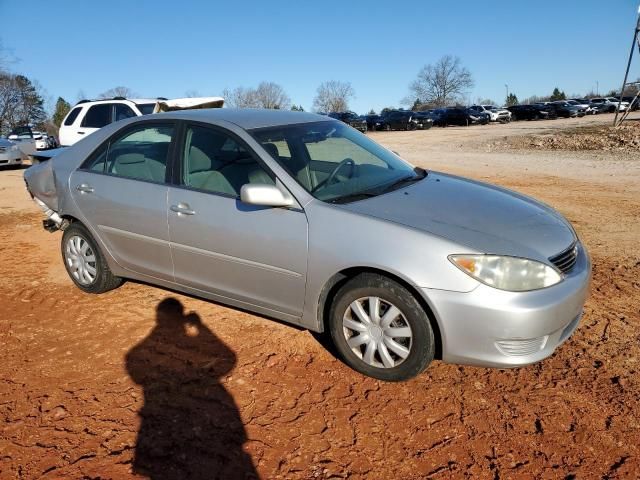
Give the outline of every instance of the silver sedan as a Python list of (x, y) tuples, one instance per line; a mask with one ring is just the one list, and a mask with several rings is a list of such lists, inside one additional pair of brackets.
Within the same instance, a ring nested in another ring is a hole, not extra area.
[(135, 279), (192, 294), (329, 334), (346, 364), (367, 375), (389, 381), (405, 380), (418, 374), (434, 359), (481, 366), (513, 367), (543, 360), (573, 333), (579, 322), (588, 290), (591, 269), (588, 254), (568, 221), (547, 205), (506, 189), (415, 167), (347, 125), (327, 117), (298, 112), (219, 109), (168, 113), (116, 122), (87, 137), (49, 162), (28, 169), (24, 174), (30, 192), (46, 213), (45, 228), (62, 231), (62, 258), (72, 281), (85, 292), (100, 293), (117, 287), (126, 279)]

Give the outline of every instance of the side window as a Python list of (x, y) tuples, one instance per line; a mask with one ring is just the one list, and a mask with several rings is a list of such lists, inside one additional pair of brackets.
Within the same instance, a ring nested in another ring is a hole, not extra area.
[(78, 116), (80, 112), (82, 109), (82, 107), (75, 107), (69, 114), (65, 120), (64, 123), (65, 126), (69, 126), (73, 124)]
[(81, 165), (80, 170), (87, 170), (97, 172), (105, 172), (106, 161), (108, 149), (108, 143), (103, 145), (96, 151)]
[(137, 116), (136, 115), (135, 112), (126, 104), (115, 104), (115, 116), (114, 121), (117, 121)]
[(220, 131), (201, 126), (191, 126), (187, 128), (183, 156), (183, 181), (186, 186), (211, 192), (239, 197), (241, 186), (248, 183), (263, 184), (275, 184), (274, 179), (250, 153), (232, 137)]
[(168, 153), (174, 130), (173, 125), (152, 125), (146, 124), (129, 131), (119, 138), (110, 143), (106, 163), (106, 172), (117, 176), (148, 181), (161, 183), (165, 182)]
[(90, 107), (82, 121), (81, 127), (92, 128), (101, 128), (111, 123), (111, 114), (112, 104), (98, 104)]

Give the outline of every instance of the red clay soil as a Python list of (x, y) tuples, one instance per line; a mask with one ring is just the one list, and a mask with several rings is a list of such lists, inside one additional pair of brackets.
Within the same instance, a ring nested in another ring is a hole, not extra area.
[(119, 478), (205, 479), (262, 478), (310, 479), (323, 478), (421, 479), (426, 478), (638, 478), (640, 474), (640, 389), (638, 383), (640, 352), (640, 259), (628, 236), (637, 234), (640, 199), (620, 186), (609, 188), (545, 178), (521, 180), (502, 177), (498, 182), (539, 197), (557, 207), (573, 221), (592, 253), (594, 264), (593, 291), (578, 331), (551, 358), (532, 366), (508, 371), (447, 365), (437, 361), (415, 380), (398, 384), (384, 383), (358, 375), (332, 356), (310, 333), (270, 320), (158, 288), (130, 282), (106, 295), (94, 296), (79, 292), (65, 275), (59, 252), (60, 233), (50, 234), (39, 228), (40, 218), (25, 195), (23, 213), (0, 215), (0, 479)]

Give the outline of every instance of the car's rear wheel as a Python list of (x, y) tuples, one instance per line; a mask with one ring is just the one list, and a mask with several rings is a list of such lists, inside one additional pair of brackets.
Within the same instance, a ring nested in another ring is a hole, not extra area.
[(337, 350), (345, 362), (355, 370), (368, 376), (387, 381), (400, 381), (410, 379), (425, 369), (434, 358), (435, 348), (434, 334), (427, 314), (413, 295), (399, 283), (381, 275), (366, 273), (353, 278), (340, 288), (333, 301), (330, 314), (329, 327), (332, 339)]
[(122, 279), (113, 275), (96, 242), (85, 226), (79, 222), (74, 222), (64, 230), (61, 247), (64, 264), (68, 274), (77, 287), (88, 293), (103, 293), (118, 287), (122, 284)]

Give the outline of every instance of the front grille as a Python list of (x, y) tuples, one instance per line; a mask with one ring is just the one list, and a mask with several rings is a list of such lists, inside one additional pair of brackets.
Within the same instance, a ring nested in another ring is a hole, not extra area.
[(522, 339), (500, 340), (495, 342), (496, 347), (503, 355), (510, 356), (524, 356), (533, 354), (543, 349), (548, 339), (548, 335), (531, 339)]
[(578, 252), (578, 248), (577, 243), (575, 243), (569, 247), (569, 248), (554, 256), (548, 259), (563, 273), (568, 273), (575, 265), (577, 260)]

